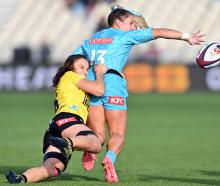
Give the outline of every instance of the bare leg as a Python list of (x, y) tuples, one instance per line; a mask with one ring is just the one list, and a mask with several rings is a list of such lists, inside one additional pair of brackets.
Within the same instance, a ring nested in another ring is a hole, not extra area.
[(115, 170), (114, 163), (118, 154), (119, 154), (123, 146), (125, 137), (126, 129), (126, 110), (105, 110), (105, 115), (109, 131), (109, 139), (107, 143), (107, 153), (105, 157), (102, 162), (102, 165), (105, 171), (105, 177), (106, 181), (110, 183), (114, 183), (118, 182), (118, 177)]
[[(99, 106), (90, 106), (90, 109), (88, 117), (87, 126), (93, 130), (96, 134), (100, 140), (102, 145), (104, 144), (106, 139), (105, 126), (104, 109), (102, 105), (97, 105)], [(82, 164), (83, 166), (86, 171), (92, 171), (94, 167), (94, 163), (96, 159), (96, 155), (87, 151), (85, 151), (82, 158)]]
[[(60, 169), (62, 171), (64, 170), (64, 166), (62, 162), (55, 158), (50, 158), (45, 161), (43, 166), (39, 167), (32, 168), (25, 171), (23, 174), (24, 175), (27, 177), (27, 182), (33, 183), (31, 182), (37, 182), (41, 180), (45, 179), (49, 177), (54, 176), (54, 169), (55, 167)], [(50, 145), (45, 153), (52, 152), (60, 152), (60, 150)]]
[(37, 167), (31, 168), (25, 171), (23, 174), (24, 175), (27, 177), (27, 183), (32, 183), (40, 181), (47, 178), (51, 176), (47, 170), (44, 166), (40, 167)]
[(90, 129), (94, 131), (101, 141), (102, 146), (104, 144), (106, 139), (105, 124), (105, 120), (104, 109), (102, 105), (97, 105), (99, 106), (90, 106), (90, 108), (88, 116), (87, 125)]
[[(43, 166), (31, 168), (27, 170), (21, 175), (16, 175), (14, 172), (10, 171), (8, 173), (6, 177), (10, 183), (22, 183), (26, 180), (23, 178), (26, 178), (27, 183), (31, 183), (38, 182), (52, 176), (58, 176), (57, 168), (61, 171), (65, 170), (64, 169), (64, 166), (62, 162), (55, 158), (50, 158), (45, 161)], [(51, 152), (60, 152), (58, 149), (52, 146), (49, 146), (46, 152), (46, 153)]]
[(109, 131), (109, 139), (107, 145), (107, 150), (110, 150), (114, 152), (118, 155), (120, 152), (123, 146), (125, 137), (126, 129), (126, 120), (127, 114), (126, 110), (105, 110), (105, 114), (108, 127)]
[(78, 124), (76, 125), (72, 125), (74, 126), (69, 127), (62, 132), (62, 137), (66, 138), (70, 138), (72, 140), (73, 144), (73, 148), (77, 150), (83, 151), (87, 151), (95, 153), (99, 153), (101, 150), (101, 144), (97, 137), (97, 136), (89, 134), (87, 135), (81, 135), (77, 136), (77, 134), (81, 131), (92, 131), (86, 125)]

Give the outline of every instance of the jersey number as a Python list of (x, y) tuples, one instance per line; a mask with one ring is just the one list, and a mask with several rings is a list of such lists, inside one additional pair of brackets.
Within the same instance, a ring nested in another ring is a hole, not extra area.
[(91, 53), (91, 61), (95, 61), (95, 57), (97, 56), (97, 59), (98, 63), (104, 64), (105, 61), (104, 56), (107, 52), (107, 50), (92, 50)]

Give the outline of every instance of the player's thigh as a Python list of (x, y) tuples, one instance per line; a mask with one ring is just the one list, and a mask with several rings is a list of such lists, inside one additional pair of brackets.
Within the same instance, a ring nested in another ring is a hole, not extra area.
[(87, 123), (87, 126), (91, 129), (96, 133), (99, 135), (103, 135), (102, 136), (104, 139), (106, 135), (105, 134), (105, 120), (104, 109), (102, 105), (99, 105), (95, 106), (90, 106), (89, 111)]
[(126, 131), (127, 112), (127, 110), (105, 110), (105, 116), (109, 131), (109, 135), (116, 134), (124, 136)]
[(69, 127), (62, 131), (61, 135), (63, 136), (61, 137), (65, 137), (72, 138), (76, 137), (77, 134), (82, 131), (91, 131), (91, 129), (87, 126), (84, 124), (77, 124), (73, 125)]

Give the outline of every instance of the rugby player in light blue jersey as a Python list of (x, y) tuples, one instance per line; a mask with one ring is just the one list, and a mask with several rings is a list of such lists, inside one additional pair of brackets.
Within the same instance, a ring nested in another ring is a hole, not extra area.
[[(88, 74), (88, 80), (95, 80), (95, 74), (93, 68), (94, 64), (102, 63), (107, 66), (108, 70), (104, 77), (105, 87), (105, 94), (101, 97), (91, 96), (90, 110), (87, 124), (97, 135), (103, 145), (106, 141), (105, 122), (107, 123), (109, 135), (109, 138), (107, 142), (107, 152), (105, 157), (102, 162), (103, 167), (105, 171), (105, 177), (106, 181), (111, 183), (118, 182), (118, 178), (115, 169), (114, 164), (118, 155), (122, 149), (124, 142), (126, 130), (126, 118), (127, 112), (126, 99), (128, 95), (126, 85), (126, 81), (122, 73), (123, 69), (127, 62), (128, 56), (130, 51), (134, 45), (145, 43), (158, 38), (181, 40), (185, 41), (192, 45), (203, 43), (203, 35), (198, 32), (190, 34), (183, 33), (175, 30), (163, 28), (152, 28), (145, 26), (144, 28), (134, 19), (138, 17), (145, 21), (139, 13), (119, 7), (114, 7), (108, 17), (109, 28), (96, 33), (89, 39), (84, 41), (82, 45), (72, 53), (75, 54), (83, 54), (90, 62), (90, 68)], [(91, 171), (94, 165), (95, 155), (89, 152), (84, 152), (82, 160), (83, 165), (86, 170)]]

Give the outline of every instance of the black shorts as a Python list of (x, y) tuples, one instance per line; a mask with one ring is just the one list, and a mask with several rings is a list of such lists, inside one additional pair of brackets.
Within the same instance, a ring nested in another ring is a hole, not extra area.
[(49, 124), (49, 128), (46, 131), (44, 135), (43, 144), (43, 152), (44, 154), (50, 144), (49, 143), (49, 139), (52, 137), (62, 137), (61, 134), (63, 130), (73, 125), (78, 124), (84, 124), (83, 119), (79, 116), (75, 114), (63, 112), (61, 112), (54, 117)]

